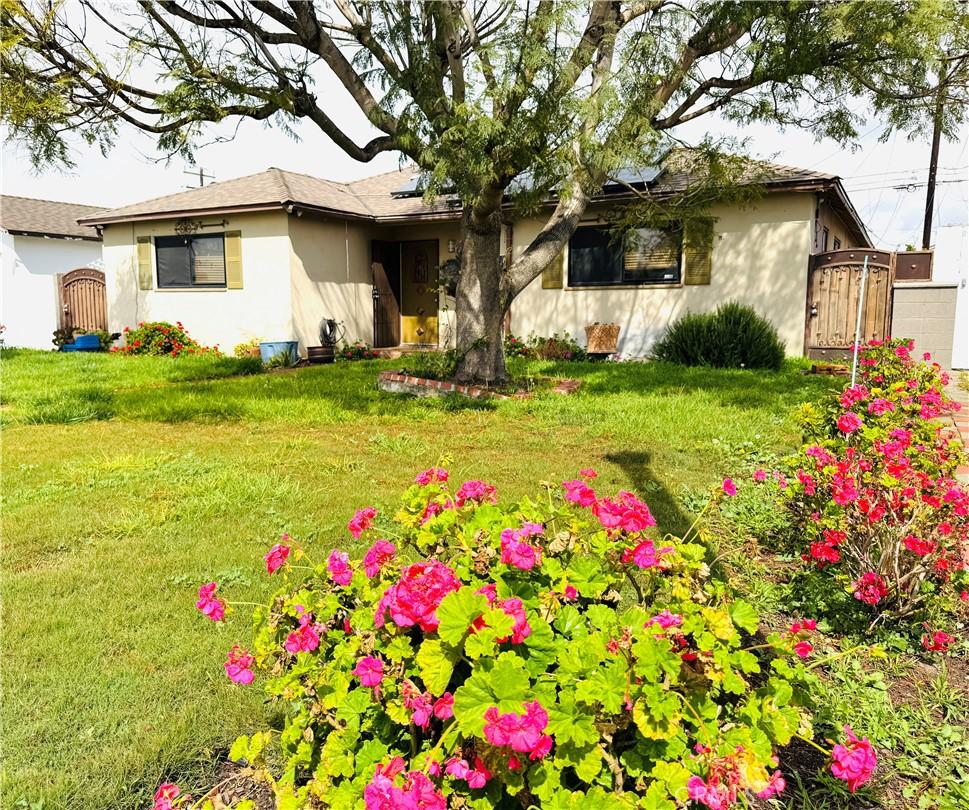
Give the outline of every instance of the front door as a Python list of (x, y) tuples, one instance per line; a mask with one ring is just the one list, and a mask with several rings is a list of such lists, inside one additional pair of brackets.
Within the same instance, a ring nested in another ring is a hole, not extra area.
[(434, 240), (401, 242), (401, 342), (405, 344), (431, 345), (436, 346), (438, 342), (438, 242)]
[(378, 348), (394, 347), (400, 344), (401, 311), (400, 306), (401, 288), (400, 261), (401, 243), (375, 240), (371, 242), (372, 260), (374, 319), (374, 346)]
[(75, 331), (107, 330), (107, 308), (104, 272), (90, 268), (80, 268), (64, 274), (60, 277), (61, 328)]
[(849, 349), (854, 341), (865, 254), (868, 255), (868, 273), (865, 285), (861, 322), (861, 342), (885, 338), (890, 330), (893, 275), (892, 255), (888, 252), (854, 248), (813, 255), (809, 274), (806, 343), (808, 357), (822, 357), (839, 354)]

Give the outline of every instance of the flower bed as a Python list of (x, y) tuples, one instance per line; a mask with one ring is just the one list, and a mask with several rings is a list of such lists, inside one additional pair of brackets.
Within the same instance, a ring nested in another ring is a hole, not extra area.
[(959, 407), (945, 396), (946, 373), (928, 357), (913, 359), (909, 341), (870, 342), (861, 352), (859, 384), (848, 386), (822, 408), (806, 408), (806, 444), (791, 466), (789, 483), (785, 478), (784, 498), (795, 519), (796, 533), (807, 540), (801, 559), (822, 576), (813, 587), (818, 599), (831, 597), (832, 589), (822, 585), (825, 579), (844, 597), (830, 604), (831, 610), (851, 610), (852, 604), (873, 622), (914, 617), (933, 620), (948, 598), (965, 593), (969, 579), (969, 493), (953, 476), (965, 457), (959, 442), (950, 436), (939, 419)]
[(124, 328), (123, 333), (125, 341), (124, 345), (111, 348), (111, 352), (126, 355), (153, 355), (177, 357), (189, 355), (221, 355), (218, 345), (209, 348), (199, 343), (188, 334), (181, 322), (174, 324), (166, 322), (140, 322), (136, 329)]
[[(244, 686), (263, 674), (265, 691), (286, 720), (280, 736), (263, 731), (236, 741), (230, 757), (251, 764), (284, 807), (489, 808), (500, 805), (673, 808), (691, 800), (712, 810), (784, 790), (777, 752), (796, 735), (810, 734), (810, 715), (804, 703), (815, 624), (810, 619), (757, 639), (759, 618), (747, 603), (730, 600), (723, 583), (710, 578), (705, 548), (690, 530), (683, 538), (659, 536), (650, 509), (630, 491), (606, 496), (594, 490), (594, 470), (511, 504), (500, 504), (494, 486), (471, 480), (452, 490), (447, 470), (434, 467), (417, 476), (392, 520), (384, 520), (373, 506), (360, 510), (347, 525), (348, 534), (370, 547), (359, 561), (338, 549), (303, 548), (286, 536), (265, 555), (267, 573), (284, 579), (280, 591), (256, 611), (252, 650), (234, 644), (224, 665), (227, 677)], [(832, 773), (854, 790), (869, 777), (876, 761), (870, 744), (846, 730), (846, 740), (832, 751)], [(212, 621), (225, 622), (233, 610), (213, 582), (201, 587), (197, 608)], [(165, 784), (156, 797), (157, 810), (190, 804), (175, 785)], [(734, 488), (727, 482), (715, 498), (729, 497)]]

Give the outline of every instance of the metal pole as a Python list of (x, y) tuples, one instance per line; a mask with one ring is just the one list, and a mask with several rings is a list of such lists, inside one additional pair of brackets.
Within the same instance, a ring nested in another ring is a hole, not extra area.
[(864, 307), (866, 282), (868, 273), (868, 254), (865, 254), (864, 258), (857, 311), (855, 337), (853, 349), (853, 358), (851, 382), (851, 387), (855, 386), (858, 360), (862, 315)]

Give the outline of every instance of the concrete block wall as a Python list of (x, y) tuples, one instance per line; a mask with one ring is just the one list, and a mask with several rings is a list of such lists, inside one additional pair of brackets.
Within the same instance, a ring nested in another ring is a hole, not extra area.
[(916, 355), (929, 351), (934, 359), (947, 369), (952, 367), (956, 310), (957, 288), (956, 284), (926, 283), (899, 283), (894, 286), (891, 336), (901, 338), (914, 339)]

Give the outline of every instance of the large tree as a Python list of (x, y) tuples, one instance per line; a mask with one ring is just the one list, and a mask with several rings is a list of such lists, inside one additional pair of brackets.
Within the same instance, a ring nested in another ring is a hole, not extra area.
[[(677, 2), (670, 0), (527, 1), (445, 0), (434, 2), (163, 0), (114, 9), (94, 0), (67, 4), (2, 0), (3, 117), (13, 137), (26, 141), (37, 163), (69, 160), (65, 134), (74, 132), (107, 150), (122, 125), (156, 133), (162, 150), (188, 152), (207, 124), (240, 117), (272, 121), (284, 127), (306, 118), (351, 157), (365, 162), (384, 152), (401, 152), (427, 174), (429, 194), (450, 186), (463, 201), (461, 266), (456, 303), (460, 378), (503, 380), (502, 321), (513, 299), (557, 257), (602, 183), (622, 166), (651, 164), (683, 124), (715, 112), (740, 122), (766, 121), (813, 128), (817, 134), (847, 141), (856, 136), (861, 100), (909, 94), (920, 103), (927, 77), (946, 57), (939, 51), (959, 4), (942, 0), (899, 2)], [(322, 69), (336, 77), (371, 123), (373, 136), (363, 144), (351, 138), (313, 86)], [(545, 225), (530, 245), (507, 266), (501, 259), (501, 219), (509, 203), (545, 212)]]

